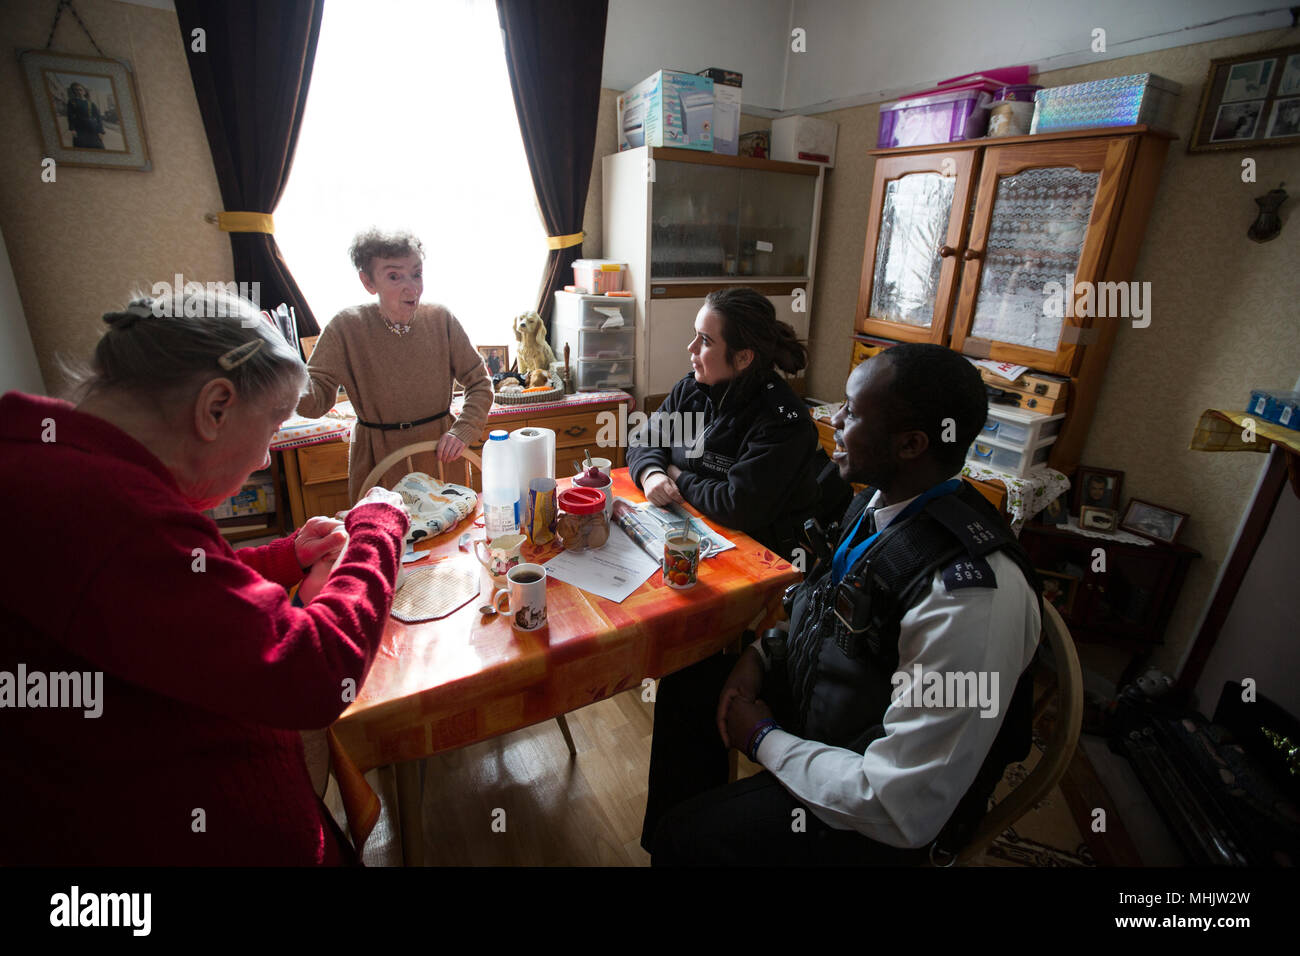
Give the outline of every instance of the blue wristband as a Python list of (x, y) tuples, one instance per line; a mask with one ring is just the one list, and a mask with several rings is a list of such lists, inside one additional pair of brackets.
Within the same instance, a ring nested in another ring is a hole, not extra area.
[(757, 751), (759, 746), (768, 733), (778, 728), (774, 719), (768, 718), (759, 722), (751, 733), (749, 744), (746, 749), (749, 759), (757, 764)]

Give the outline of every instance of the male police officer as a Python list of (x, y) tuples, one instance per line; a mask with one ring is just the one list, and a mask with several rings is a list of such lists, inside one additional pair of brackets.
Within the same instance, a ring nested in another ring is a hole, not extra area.
[[(967, 360), (942, 346), (903, 343), (857, 366), (848, 381), (846, 403), (835, 416), (837, 465), (843, 478), (875, 487), (854, 498), (824, 556), (792, 595), (788, 635), (772, 631), (746, 649), (734, 667), (721, 655), (663, 679), (657, 697), (647, 810), (642, 842), (655, 863), (918, 863), (935, 847), (954, 852), (977, 823), (1006, 764), (1028, 754), (1031, 681), (1024, 674), (1038, 644), (1040, 608), (1033, 568), (998, 514), (970, 486), (957, 479), (967, 449), (985, 421), (987, 409), (983, 380)], [(727, 785), (726, 745), (750, 754), (767, 772)], [(976, 700), (975, 686), (989, 690), (989, 700)]]

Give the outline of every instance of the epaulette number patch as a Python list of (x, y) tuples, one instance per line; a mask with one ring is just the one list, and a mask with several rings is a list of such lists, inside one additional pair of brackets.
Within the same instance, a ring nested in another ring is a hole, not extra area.
[(943, 583), (948, 592), (970, 587), (997, 588), (997, 583), (994, 573), (986, 560), (979, 557), (960, 559), (944, 568), (942, 572)]

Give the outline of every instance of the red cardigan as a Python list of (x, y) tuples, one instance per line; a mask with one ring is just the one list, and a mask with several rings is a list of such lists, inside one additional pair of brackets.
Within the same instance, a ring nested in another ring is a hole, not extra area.
[[(340, 848), (322, 817), (305, 765), (299, 730), (326, 727), (345, 709), (345, 680), (361, 686), (381, 640), (407, 525), (404, 513), (385, 505), (359, 506), (346, 519), (350, 540), (344, 561), (309, 607), (293, 608), (286, 589), (303, 579), (290, 536), (263, 547), (233, 551), (210, 520), (186, 503), (168, 469), (144, 446), (119, 429), (64, 402), (12, 392), (0, 399), (0, 498), (5, 504), (6, 567), (0, 573), (0, 864), (312, 864), (340, 862)], [(16, 708), (11, 692), (21, 663), (28, 673), (103, 671), (100, 717), (88, 718), (82, 709)]]

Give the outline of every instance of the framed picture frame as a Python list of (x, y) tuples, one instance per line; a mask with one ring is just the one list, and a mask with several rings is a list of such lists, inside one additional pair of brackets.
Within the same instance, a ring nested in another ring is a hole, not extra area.
[(1048, 503), (1037, 515), (1039, 523), (1046, 526), (1062, 526), (1067, 524), (1068, 512), (1067, 503), (1062, 496), (1058, 496)]
[(1111, 509), (1084, 505), (1079, 516), (1079, 526), (1083, 529), (1096, 531), (1109, 532), (1116, 530), (1119, 518), (1119, 512), (1115, 509)]
[(44, 157), (52, 158), (59, 165), (141, 170), (152, 169), (132, 71), (128, 61), (59, 53), (46, 50), (27, 50), (18, 54), (41, 135)]
[(1195, 126), (1187, 145), (1188, 152), (1294, 145), (1300, 142), (1300, 46), (1293, 46), (1211, 60)]
[(476, 346), (477, 350), (483, 358), (489, 377), (510, 369), (509, 349), (507, 345), (488, 345), (486, 346)]
[(1119, 525), (1121, 529), (1151, 540), (1171, 545), (1175, 543), (1181, 532), (1188, 515), (1171, 509), (1138, 499), (1131, 499)]
[(1119, 510), (1124, 472), (1081, 465), (1077, 471), (1071, 511), (1075, 516), (1081, 517), (1081, 509), (1085, 506), (1115, 510)]
[(1038, 574), (1042, 583), (1042, 597), (1044, 601), (1053, 605), (1063, 617), (1067, 617), (1071, 613), (1076, 596), (1080, 578), (1056, 572), (1038, 570)]

